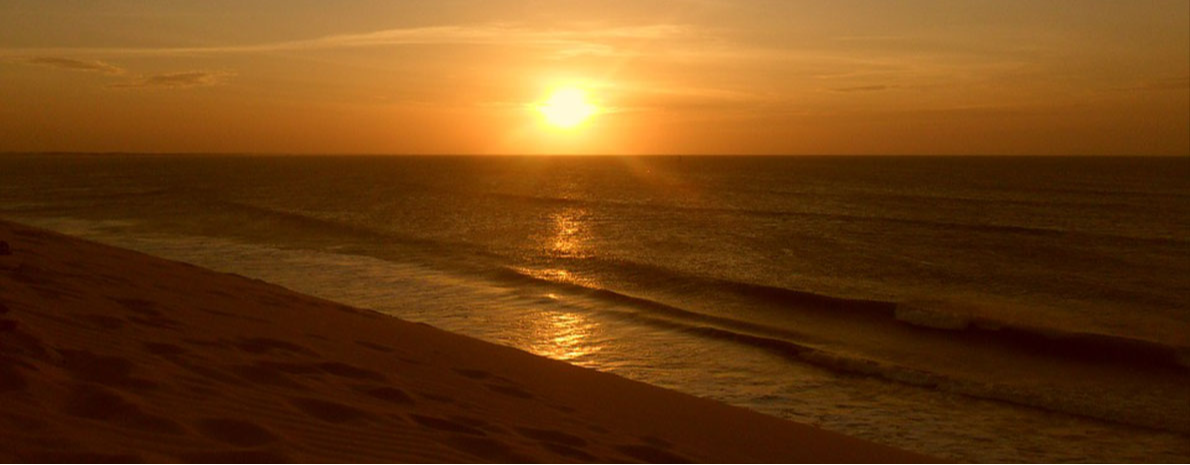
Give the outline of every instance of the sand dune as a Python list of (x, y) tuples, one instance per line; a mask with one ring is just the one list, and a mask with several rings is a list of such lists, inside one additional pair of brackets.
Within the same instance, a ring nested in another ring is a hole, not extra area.
[(175, 461), (198, 462), (537, 462), (746, 462), (923, 461), (924, 457), (718, 403), (576, 367), (398, 319), (299, 294), (256, 280), (207, 270), (0, 221), (0, 239), (9, 242), (13, 254), (0, 257), (0, 461), (104, 462)]

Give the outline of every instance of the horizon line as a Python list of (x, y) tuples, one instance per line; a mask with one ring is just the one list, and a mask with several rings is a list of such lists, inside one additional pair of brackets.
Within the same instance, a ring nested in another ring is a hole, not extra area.
[(239, 156), (284, 157), (348, 156), (363, 157), (952, 157), (1002, 157), (1025, 158), (1045, 157), (1062, 158), (1080, 157), (1097, 158), (1169, 158), (1190, 157), (1190, 153), (1186, 154), (1005, 154), (985, 153), (975, 154), (907, 153), (866, 154), (860, 153), (826, 153), (822, 154), (794, 153), (645, 153), (623, 154), (599, 153), (493, 153), (489, 154), (477, 153), (400, 153), (378, 152), (252, 152), (218, 151), (77, 151), (60, 150), (28, 151), (9, 150), (0, 152), (0, 156), (25, 155), (62, 155), (107, 156), (132, 155), (137, 156)]

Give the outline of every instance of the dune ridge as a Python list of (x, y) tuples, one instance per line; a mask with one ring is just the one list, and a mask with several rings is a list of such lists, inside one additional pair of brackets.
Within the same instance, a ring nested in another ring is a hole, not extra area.
[(555, 361), (372, 312), (300, 294), (257, 280), (208, 270), (0, 220), (0, 239), (9, 243), (13, 255), (0, 256), (0, 460), (7, 462), (704, 462), (920, 462), (927, 457)]

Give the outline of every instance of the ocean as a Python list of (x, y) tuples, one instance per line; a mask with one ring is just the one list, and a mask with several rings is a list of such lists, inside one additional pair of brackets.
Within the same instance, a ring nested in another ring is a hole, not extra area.
[(1190, 460), (1190, 158), (968, 157), (446, 157), (0, 154), (0, 217), (282, 285), (292, 289), (511, 346), (549, 357), (879, 442), (960, 461), (1101, 462), (1182, 462)]

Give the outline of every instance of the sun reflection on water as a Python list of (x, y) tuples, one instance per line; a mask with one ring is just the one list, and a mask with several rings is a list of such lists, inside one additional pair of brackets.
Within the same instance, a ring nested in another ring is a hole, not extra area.
[[(603, 343), (598, 335), (601, 331), (600, 324), (583, 314), (560, 309), (548, 303), (543, 309), (528, 316), (521, 323), (527, 331), (526, 347), (531, 353), (584, 366), (595, 364), (594, 356), (603, 349)], [(590, 221), (588, 212), (581, 208), (564, 208), (550, 213), (547, 233), (539, 237), (540, 246), (555, 258), (581, 258), (590, 254)], [(558, 262), (555, 267), (529, 268), (519, 268), (519, 272), (542, 280), (588, 287), (598, 287), (583, 277), (560, 267), (564, 263)], [(565, 307), (564, 296), (551, 292), (541, 296)]]
[(568, 208), (552, 214), (551, 218), (554, 223), (554, 232), (549, 245), (549, 249), (553, 254), (563, 256), (584, 256), (586, 241), (588, 234), (587, 213), (584, 209), (576, 208)]
[(560, 311), (543, 311), (526, 321), (532, 334), (532, 340), (529, 345), (530, 352), (538, 355), (569, 362), (581, 366), (591, 363), (590, 358), (602, 350), (602, 345), (595, 337), (599, 330), (599, 325), (582, 314)]
[(545, 231), (535, 238), (541, 248), (545, 250), (550, 257), (558, 260), (552, 260), (544, 266), (517, 267), (515, 270), (525, 275), (548, 281), (577, 285), (587, 287), (598, 287), (598, 283), (591, 280), (589, 276), (579, 274), (564, 268), (566, 259), (585, 258), (594, 254), (591, 248), (590, 218), (588, 212), (581, 208), (564, 208), (549, 214), (546, 218), (549, 222)]
[(542, 269), (522, 267), (513, 268), (521, 274), (535, 278), (558, 283), (572, 284), (585, 287), (598, 287), (598, 282), (563, 269), (555, 268), (548, 268)]

